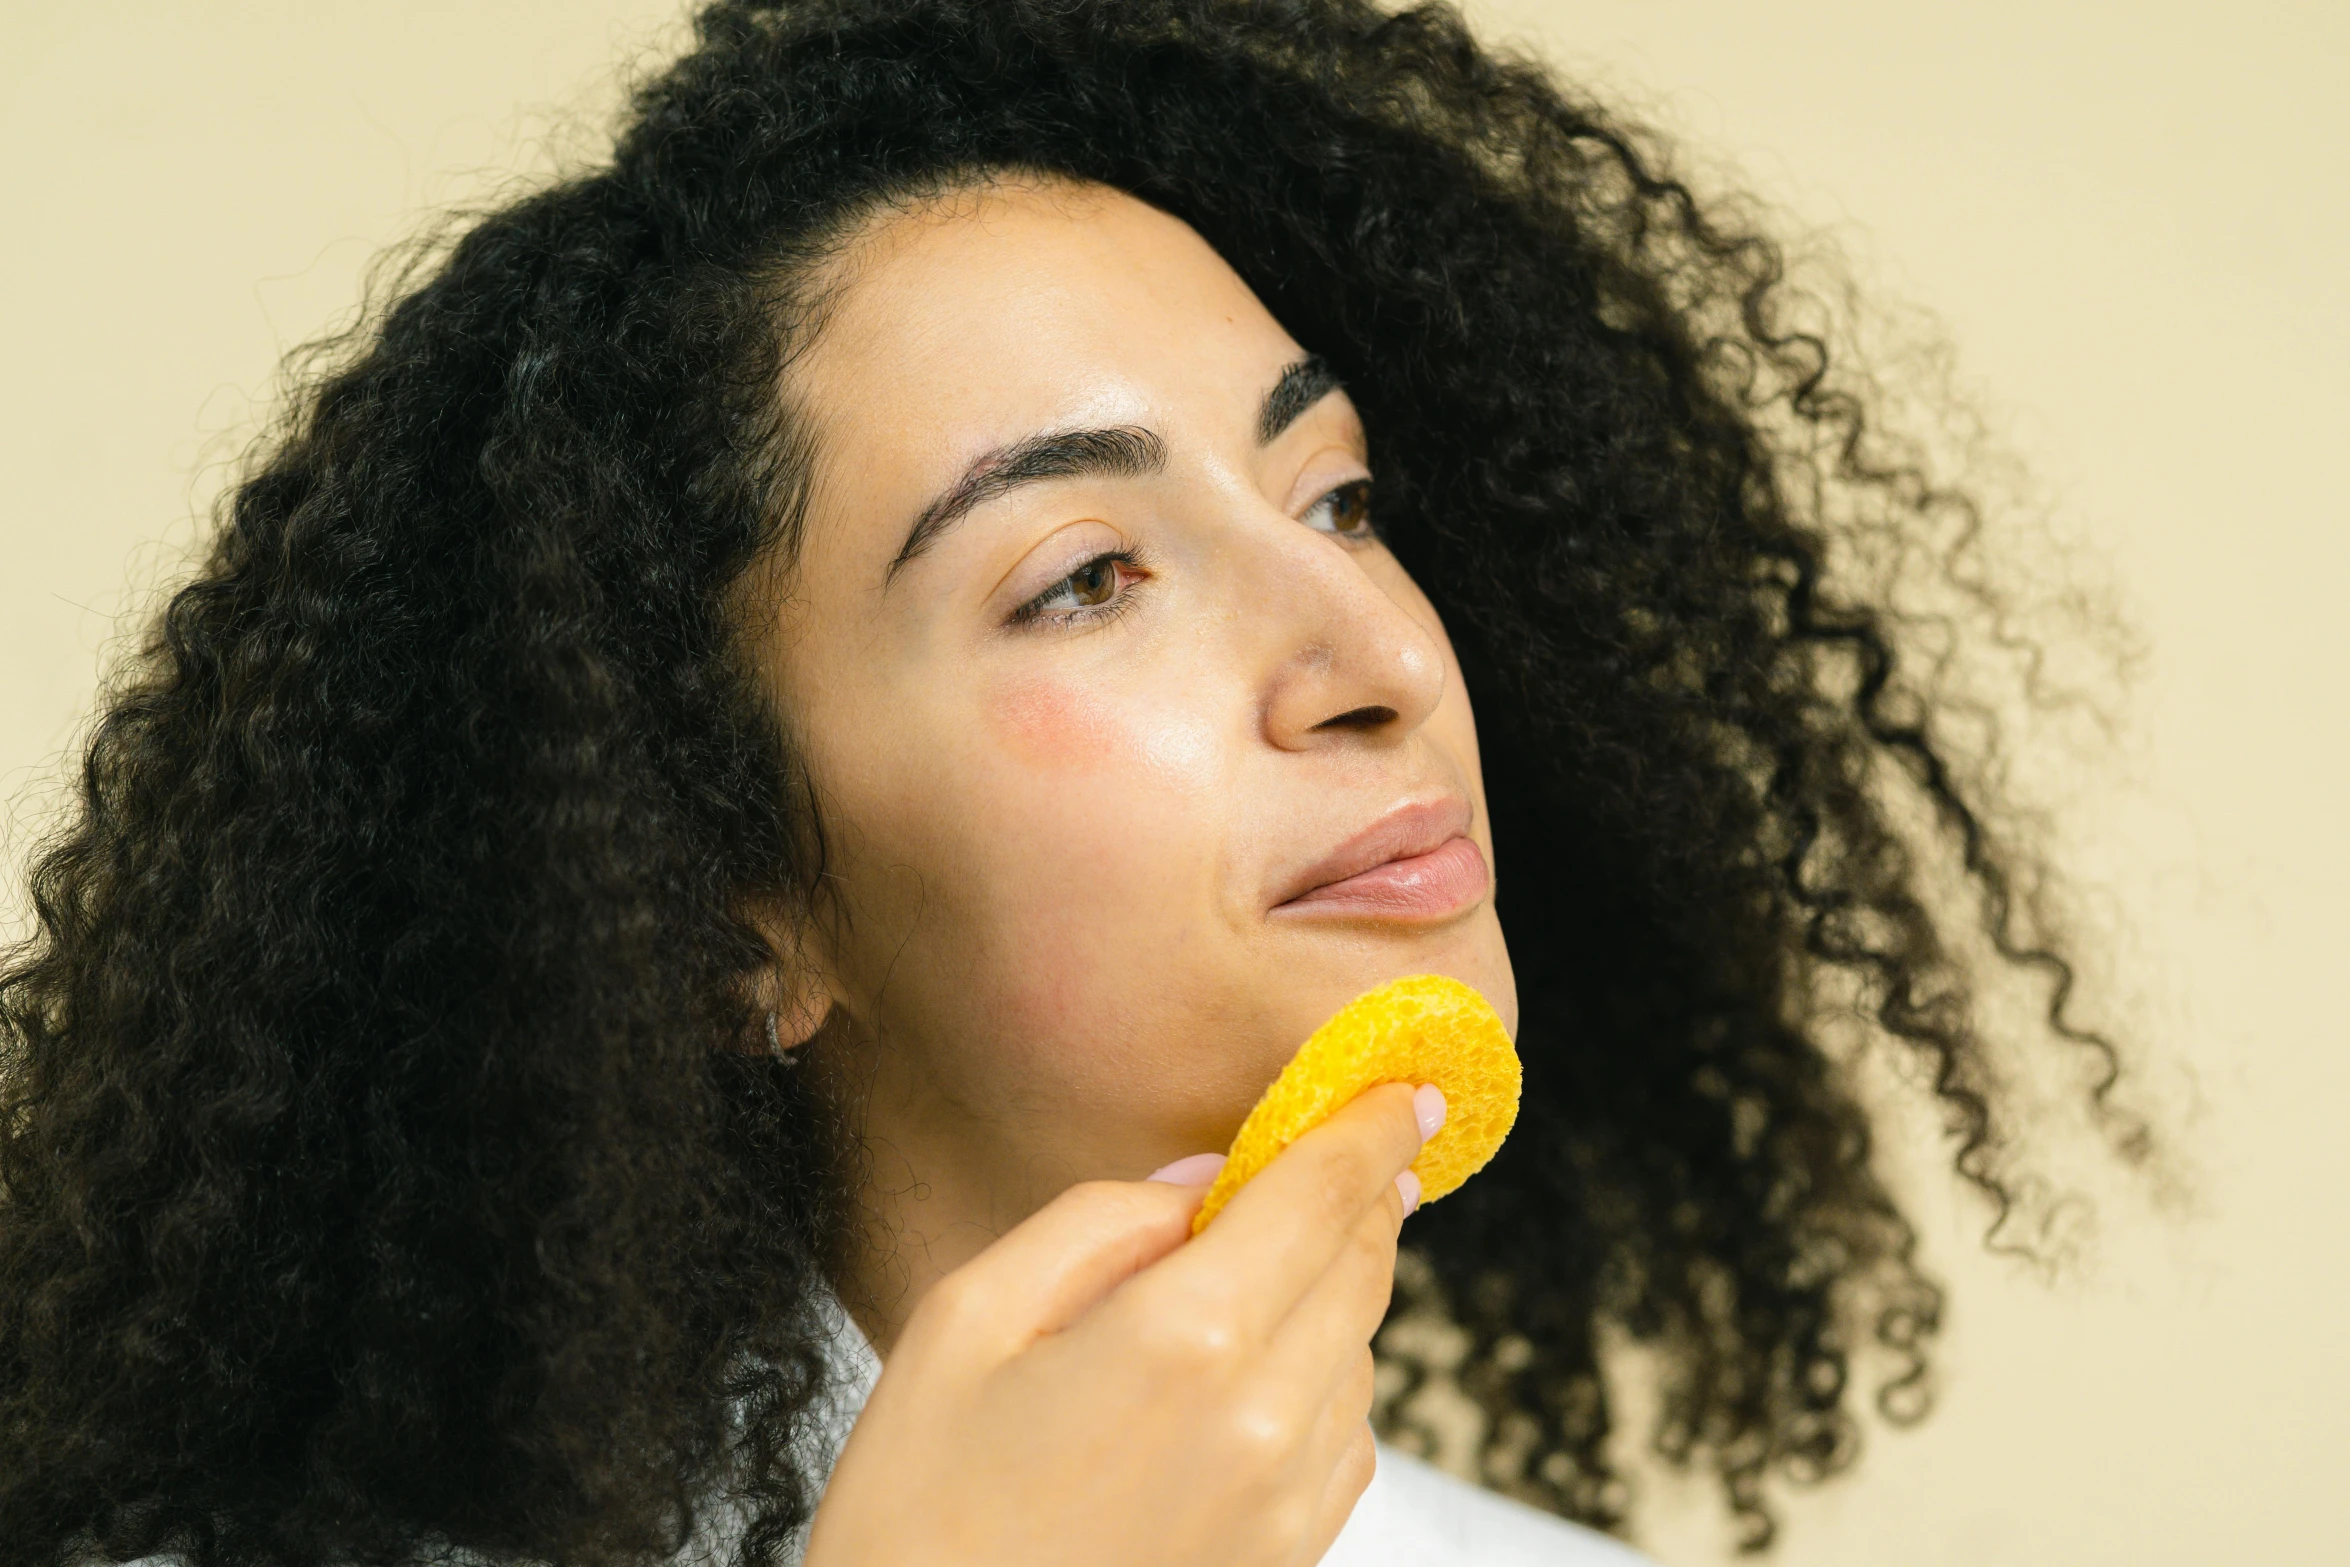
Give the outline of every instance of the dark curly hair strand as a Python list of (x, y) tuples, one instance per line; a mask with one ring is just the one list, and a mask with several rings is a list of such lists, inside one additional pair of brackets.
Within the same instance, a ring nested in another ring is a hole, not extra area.
[[(1470, 1346), (1460, 1379), (1487, 1412), (1486, 1483), (1602, 1527), (1622, 1521), (1596, 1334), (1610, 1325), (1656, 1347), (1667, 1369), (1659, 1447), (1716, 1469), (1756, 1548), (1772, 1536), (1765, 1480), (1830, 1474), (1853, 1456), (1855, 1357), (1890, 1350), (1887, 1412), (1915, 1414), (1942, 1301), (1872, 1164), (1869, 1118), (1819, 1036), (1818, 975), (1863, 981), (1876, 1024), (1926, 1060), (1966, 1178), (2004, 1206), (1999, 1101), (1948, 920), (1920, 884), (1921, 831), (1956, 845), (1997, 955), (2052, 982), (2046, 1024), (2114, 1075), (2111, 1047), (2066, 1017), (2071, 968), (2017, 910), (2018, 876), (1900, 673), (1895, 616), (1828, 588), (1835, 496), (1868, 496), (1885, 528), (1964, 500), (1869, 455), (1865, 401), (1836, 388), (1820, 338), (1788, 325), (1778, 250), (1703, 208), (1617, 125), (1532, 66), (1485, 52), (1441, 5), (1389, 15), (1357, 0), (726, 0), (699, 15), (696, 48), (642, 88), (610, 162), (480, 220), (310, 392), (228, 507), (209, 561), (172, 600), (87, 746), (78, 816), (35, 866), (36, 931), (0, 976), (0, 1563), (183, 1552), (194, 1566), (393, 1563), (445, 1545), (501, 1557), (616, 1564), (676, 1550), (724, 1504), (747, 1562), (773, 1562), (814, 1501), (792, 1449), (822, 1368), (805, 1310), (847, 1232), (851, 1130), (799, 1075), (738, 1046), (769, 954), (752, 910), (813, 895), (818, 837), (735, 636), (734, 596), (754, 563), (791, 548), (805, 448), (772, 389), (805, 324), (793, 282), (876, 204), (1011, 170), (1106, 183), (1187, 220), (1347, 383), (1376, 443), (1380, 528), (1451, 626), (1477, 709), (1523, 1009), (1524, 1118), (1486, 1174), (1414, 1223), (1412, 1241)], [(1881, 803), (1889, 763), (1935, 811), (1906, 828)]]

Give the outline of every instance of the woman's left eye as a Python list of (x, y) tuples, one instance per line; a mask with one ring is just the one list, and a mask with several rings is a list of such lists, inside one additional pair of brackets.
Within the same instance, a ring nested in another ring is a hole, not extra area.
[(1323, 495), (1301, 517), (1308, 525), (1345, 539), (1364, 540), (1374, 536), (1370, 513), (1371, 482), (1363, 478), (1340, 485)]

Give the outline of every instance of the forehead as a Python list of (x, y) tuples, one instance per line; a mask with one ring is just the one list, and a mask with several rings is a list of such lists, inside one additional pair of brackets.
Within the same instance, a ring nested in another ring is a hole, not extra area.
[(889, 453), (895, 463), (946, 462), (1043, 429), (1079, 424), (1145, 423), (1161, 427), (1223, 416), (1246, 423), (1265, 384), (1299, 353), (1296, 345), (1219, 255), (1189, 225), (1120, 191), (1072, 182), (1036, 180), (963, 188), (869, 222), (814, 280), (823, 303), (816, 339), (791, 367), (788, 389), (814, 437), (819, 471)]

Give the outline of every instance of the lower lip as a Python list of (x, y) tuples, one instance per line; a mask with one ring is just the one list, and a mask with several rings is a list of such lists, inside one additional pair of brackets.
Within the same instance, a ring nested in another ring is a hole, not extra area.
[(1277, 906), (1279, 911), (1392, 919), (1423, 920), (1452, 914), (1483, 897), (1491, 881), (1480, 849), (1467, 837), (1455, 837), (1428, 853), (1387, 862), (1341, 881), (1319, 887)]

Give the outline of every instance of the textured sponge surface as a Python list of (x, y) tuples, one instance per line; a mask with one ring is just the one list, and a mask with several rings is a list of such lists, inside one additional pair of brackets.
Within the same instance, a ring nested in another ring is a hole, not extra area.
[(1302, 1045), (1244, 1122), (1192, 1225), (1194, 1235), (1205, 1228), (1233, 1194), (1284, 1149), (1363, 1091), (1389, 1082), (1434, 1083), (1446, 1096), (1446, 1124), (1424, 1145), (1412, 1166), (1421, 1183), (1423, 1204), (1454, 1191), (1497, 1152), (1518, 1114), (1521, 1066), (1499, 1017), (1476, 989), (1448, 977), (1423, 974), (1394, 981), (1357, 997), (1328, 1020)]

